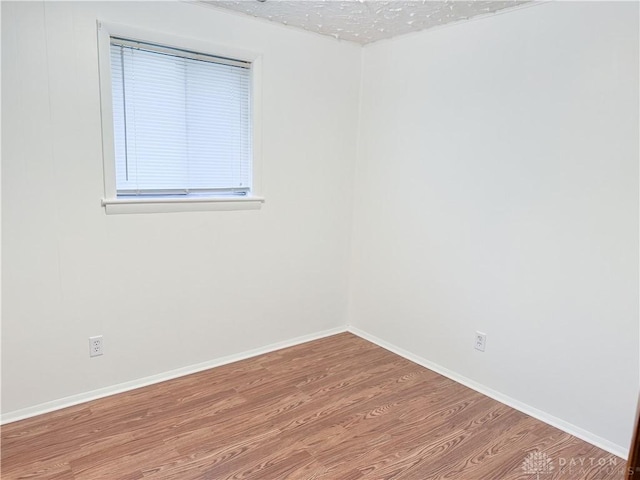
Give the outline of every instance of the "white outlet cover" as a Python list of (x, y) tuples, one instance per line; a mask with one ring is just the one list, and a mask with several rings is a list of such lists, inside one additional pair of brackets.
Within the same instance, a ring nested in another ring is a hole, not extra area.
[(103, 336), (97, 336), (89, 337), (89, 349), (90, 357), (94, 357), (103, 355)]

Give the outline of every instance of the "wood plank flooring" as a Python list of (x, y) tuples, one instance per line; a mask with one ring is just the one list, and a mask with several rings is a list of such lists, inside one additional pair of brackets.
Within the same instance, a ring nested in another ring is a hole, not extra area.
[(438, 479), (457, 480), (495, 479), (516, 480), (623, 480), (625, 465), (623, 460), (497, 402), (355, 336), (344, 333), (133, 391), (2, 426), (1, 434), (2, 480), (32, 478), (51, 480), (221, 479), (310, 480)]

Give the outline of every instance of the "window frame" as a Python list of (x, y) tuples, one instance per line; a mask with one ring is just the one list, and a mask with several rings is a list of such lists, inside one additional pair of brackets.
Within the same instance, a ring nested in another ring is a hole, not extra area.
[[(101, 107), (104, 196), (101, 202), (107, 214), (136, 213), (164, 213), (184, 211), (227, 210), (240, 210), (259, 209), (264, 201), (261, 186), (262, 171), (261, 152), (262, 125), (261, 118), (261, 54), (217, 44), (201, 39), (180, 37), (124, 25), (105, 22), (97, 20), (99, 77)], [(214, 196), (186, 198), (164, 197), (117, 197), (116, 176), (110, 50), (110, 37), (120, 37), (136, 41), (156, 44), (216, 56), (229, 58), (251, 63), (251, 102), (250, 106), (252, 127), (251, 192), (246, 196)]]

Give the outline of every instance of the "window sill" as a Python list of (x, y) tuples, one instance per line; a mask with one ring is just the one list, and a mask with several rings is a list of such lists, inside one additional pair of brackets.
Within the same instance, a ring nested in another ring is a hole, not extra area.
[(106, 214), (127, 214), (150, 213), (170, 213), (177, 212), (247, 210), (257, 210), (261, 208), (264, 198), (258, 197), (232, 197), (228, 198), (128, 198), (102, 199), (102, 205), (105, 209)]

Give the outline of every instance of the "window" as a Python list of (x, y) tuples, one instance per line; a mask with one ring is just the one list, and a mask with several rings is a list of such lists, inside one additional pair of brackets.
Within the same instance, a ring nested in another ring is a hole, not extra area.
[(116, 190), (118, 196), (147, 195), (211, 195), (215, 193), (245, 195), (250, 191), (250, 160), (251, 154), (249, 102), (250, 64), (190, 53), (111, 37), (111, 70), (116, 172)]
[(195, 49), (186, 45), (183, 39), (160, 43), (140, 39), (142, 35), (130, 36), (107, 33), (105, 25), (99, 25), (104, 160), (105, 166), (105, 197), (103, 201), (108, 213), (151, 211), (167, 211), (220, 208), (220, 203), (226, 203), (225, 208), (255, 208), (263, 200), (256, 195), (255, 181), (255, 100), (252, 87), (255, 83), (255, 61)]

